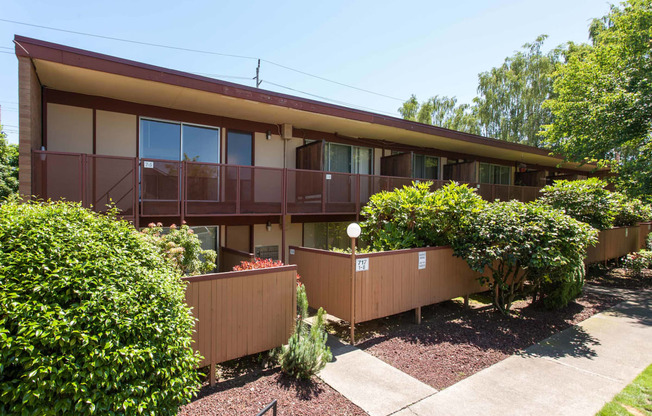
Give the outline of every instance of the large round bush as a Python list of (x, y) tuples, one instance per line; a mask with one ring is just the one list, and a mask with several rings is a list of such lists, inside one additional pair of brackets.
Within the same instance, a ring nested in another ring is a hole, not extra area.
[(190, 346), (193, 321), (184, 299), (184, 288), (178, 274), (160, 252), (128, 223), (108, 216), (93, 213), (73, 203), (8, 203), (0, 206), (0, 387), (0, 414), (175, 414), (178, 406), (188, 401), (198, 386), (197, 357)]

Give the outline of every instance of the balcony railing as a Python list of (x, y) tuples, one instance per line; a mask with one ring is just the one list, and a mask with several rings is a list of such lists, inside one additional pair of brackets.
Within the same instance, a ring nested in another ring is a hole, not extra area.
[[(251, 166), (242, 166), (196, 162), (133, 158), (44, 151), (34, 151), (32, 162), (33, 193), (43, 199), (79, 201), (85, 206), (103, 212), (111, 201), (121, 210), (124, 217), (131, 220), (141, 217), (205, 217), (214, 216), (308, 214), (357, 214), (373, 194), (411, 184), (415, 179), (410, 178)], [(536, 199), (540, 188), (534, 187), (482, 184), (471, 184), (487, 200), (503, 200), (516, 199), (527, 201)], [(433, 190), (440, 188), (449, 181), (435, 180), (432, 185)]]

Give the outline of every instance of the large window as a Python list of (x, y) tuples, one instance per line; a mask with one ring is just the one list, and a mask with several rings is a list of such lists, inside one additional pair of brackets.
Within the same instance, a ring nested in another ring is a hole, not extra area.
[(479, 179), (480, 183), (511, 185), (511, 167), (507, 166), (497, 165), (485, 163), (480, 163), (479, 172)]
[(417, 154), (413, 154), (413, 177), (421, 179), (438, 179), (439, 173), (439, 158), (431, 156)]
[(212, 163), (219, 163), (219, 129), (182, 123), (144, 119), (140, 119), (140, 157), (149, 159), (182, 160)]
[(361, 174), (370, 174), (373, 155), (373, 149), (369, 148), (339, 144), (326, 142), (324, 152), (324, 170), (334, 172), (352, 173)]

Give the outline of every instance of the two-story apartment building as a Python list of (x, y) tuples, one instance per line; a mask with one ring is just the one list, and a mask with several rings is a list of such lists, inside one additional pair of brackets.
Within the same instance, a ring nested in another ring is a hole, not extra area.
[(356, 219), (371, 194), (410, 183), (413, 178), (434, 180), (437, 187), (449, 179), (471, 183), (485, 199), (535, 199), (539, 188), (554, 177), (577, 177), (589, 175), (594, 166), (569, 164), (548, 151), (349, 108), (240, 85), (24, 37), (14, 37), (19, 68), (20, 142), (20, 193), (45, 198), (74, 200), (100, 211), (112, 200), (138, 228), (157, 221), (167, 225), (184, 221), (195, 228), (207, 248), (223, 247), (286, 260), (289, 244), (322, 247), (345, 244), (342, 224)]

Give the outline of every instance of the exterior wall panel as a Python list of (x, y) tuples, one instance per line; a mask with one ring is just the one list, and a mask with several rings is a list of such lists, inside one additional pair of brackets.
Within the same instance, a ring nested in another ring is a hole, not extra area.
[(47, 150), (61, 152), (69, 152), (93, 154), (93, 110), (86, 108), (49, 103), (47, 106)]
[(137, 120), (136, 116), (127, 114), (98, 110), (96, 113), (96, 153), (102, 155), (132, 157), (136, 157), (137, 141)]

